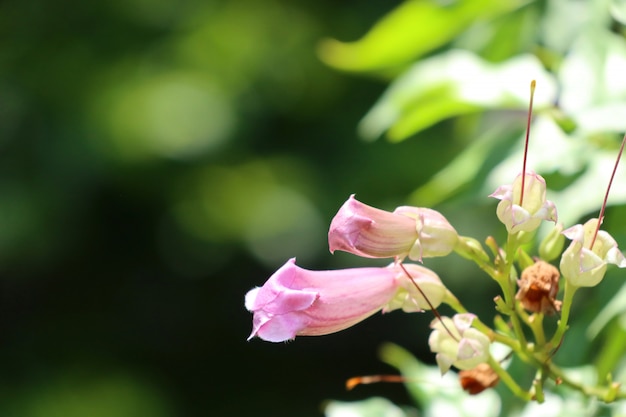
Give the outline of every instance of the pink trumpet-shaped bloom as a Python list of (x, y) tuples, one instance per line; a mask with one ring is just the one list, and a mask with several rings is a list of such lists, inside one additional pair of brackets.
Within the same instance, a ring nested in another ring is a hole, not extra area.
[(405, 206), (399, 207), (393, 212), (384, 211), (364, 204), (355, 199), (353, 194), (344, 204), (332, 220), (328, 235), (330, 251), (341, 250), (365, 257), (374, 258), (385, 258), (394, 257), (403, 258), (407, 256), (411, 259), (420, 261), (425, 257), (445, 256), (453, 250), (459, 235), (442, 214), (430, 209)]
[(598, 219), (594, 218), (589, 220), (583, 225), (578, 224), (563, 231), (563, 235), (572, 240), (569, 246), (562, 254), (560, 265), (561, 273), (568, 282), (575, 287), (591, 287), (597, 285), (603, 278), (606, 272), (607, 264), (614, 264), (621, 268), (626, 267), (626, 260), (618, 247), (617, 243), (607, 231), (599, 230), (592, 247), (590, 247), (598, 224)]
[(523, 200), (520, 206), (520, 200), (522, 193), (522, 175), (520, 174), (516, 177), (512, 185), (505, 185), (501, 186), (493, 193), (489, 196), (501, 200), (497, 207), (497, 216), (502, 223), (506, 226), (508, 233), (529, 232), (536, 230), (539, 226), (542, 220), (557, 221), (557, 215), (556, 208), (553, 202), (546, 200), (546, 184), (544, 178), (533, 172), (525, 173)]
[[(399, 265), (393, 264), (388, 267), (374, 268), (357, 268), (329, 271), (311, 271), (296, 266), (295, 259), (291, 259), (274, 273), (262, 287), (258, 287), (248, 292), (245, 298), (246, 308), (253, 313), (253, 328), (249, 339), (256, 336), (268, 341), (277, 342), (293, 339), (298, 335), (321, 335), (333, 333), (347, 328), (361, 321), (382, 309), (389, 311), (400, 308), (406, 311), (417, 311), (429, 308), (428, 305)], [(404, 265), (413, 280), (419, 284), (433, 306), (439, 306), (447, 291), (435, 273), (417, 265)]]

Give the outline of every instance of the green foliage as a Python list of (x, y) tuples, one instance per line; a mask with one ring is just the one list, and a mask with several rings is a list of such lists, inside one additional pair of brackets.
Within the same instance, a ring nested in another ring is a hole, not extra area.
[[(626, 67), (626, 2), (617, 0), (578, 2), (555, 0), (509, 3), (477, 0), (451, 2), (445, 5), (427, 1), (407, 1), (382, 18), (359, 40), (349, 43), (326, 39), (320, 46), (319, 55), (324, 62), (337, 69), (384, 80), (389, 86), (360, 121), (358, 132), (364, 140), (373, 141), (382, 136), (397, 144), (410, 139), (435, 142), (434, 127), (447, 126), (454, 141), (467, 145), (428, 181), (419, 185), (408, 197), (409, 203), (418, 206), (430, 206), (452, 200), (465, 201), (476, 192), (486, 195), (522, 169), (523, 147), (521, 133), (529, 100), (528, 87), (530, 80), (537, 80), (533, 123), (530, 131), (529, 168), (546, 177), (549, 197), (559, 208), (559, 220), (567, 227), (596, 211), (602, 202), (621, 136), (626, 132), (626, 85), (623, 74)], [(624, 288), (618, 280), (613, 294), (602, 297), (592, 294), (584, 301), (591, 310), (574, 322), (559, 354), (564, 361), (579, 364), (592, 362), (595, 366), (566, 370), (566, 374), (579, 381), (623, 381), (625, 328)], [(621, 405), (605, 407), (557, 388), (541, 411), (546, 415), (621, 415)], [(408, 376), (426, 375), (425, 366), (396, 350), (394, 354), (382, 356)], [(424, 393), (417, 383), (406, 385), (428, 416), (433, 395)], [(626, 189), (623, 182), (610, 190), (609, 205), (625, 205)], [(596, 355), (590, 350), (579, 350), (568, 338), (585, 340), (589, 345), (602, 344), (602, 350)], [(612, 234), (624, 234), (626, 226), (622, 221), (613, 223)], [(521, 414), (532, 415), (538, 411), (529, 405)], [(513, 411), (505, 408), (501, 416)], [(393, 351), (397, 348), (387, 347), (383, 351)]]
[[(526, 110), (529, 96), (527, 86), (531, 79), (537, 80), (535, 103), (536, 119), (531, 131), (530, 167), (543, 175), (557, 174), (569, 178), (569, 182), (554, 192), (556, 205), (568, 207), (569, 214), (562, 220), (567, 224), (594, 210), (601, 200), (599, 183), (606, 182), (607, 149), (615, 150), (617, 136), (626, 131), (626, 87), (622, 71), (626, 63), (626, 45), (620, 21), (623, 2), (614, 1), (574, 2), (553, 0), (545, 2), (522, 3), (490, 1), (458, 1), (444, 7), (431, 2), (407, 1), (381, 20), (359, 41), (346, 44), (331, 40), (321, 44), (320, 57), (335, 68), (357, 72), (385, 71), (391, 85), (361, 121), (359, 131), (363, 139), (372, 140), (383, 134), (391, 141), (398, 142), (414, 136), (426, 141), (425, 129), (447, 120), (459, 126), (458, 135), (470, 144), (455, 161), (414, 192), (412, 202), (436, 203), (450, 198), (471, 181), (486, 185), (482, 190), (489, 190), (521, 169), (521, 142), (510, 142), (507, 148), (500, 149), (500, 160), (486, 157), (494, 145), (481, 146), (506, 112)], [(518, 132), (522, 118), (510, 118), (498, 133), (505, 137)], [(626, 203), (626, 193), (622, 187), (611, 194), (611, 204)]]
[(120, 374), (98, 373), (91, 375), (88, 371), (65, 371), (61, 376), (51, 377), (46, 385), (30, 387), (23, 393), (14, 394), (9, 398), (5, 397), (0, 408), (3, 415), (25, 415), (35, 417), (79, 417), (87, 415), (95, 417), (130, 417), (140, 415), (148, 417), (167, 417), (173, 415), (169, 405), (150, 384), (145, 381), (140, 381), (128, 375)]
[[(552, 94), (549, 82), (516, 66), (508, 81), (490, 79), (478, 88), (489, 94), (465, 96), (467, 76), (445, 81), (437, 69), (429, 74), (435, 86), (408, 76), (444, 59), (498, 74), (520, 58), (560, 84), (559, 99), (568, 103), (568, 111), (552, 105), (539, 106), (532, 134), (531, 167), (551, 178), (573, 218), (596, 208), (605, 182), (604, 166), (614, 153), (616, 132), (623, 130), (624, 1), (616, 0), (584, 1), (518, 1), (514, 0), (406, 1), (393, 11), (387, 2), (166, 0), (124, 0), (85, 2), (7, 0), (0, 5), (0, 119), (0, 268), (2, 272), (1, 377), (6, 415), (84, 415), (94, 405), (108, 415), (319, 415), (317, 406), (337, 380), (359, 371), (375, 341), (369, 331), (323, 342), (326, 349), (313, 364), (309, 345), (290, 344), (292, 357), (284, 350), (275, 356), (243, 341), (249, 331), (249, 318), (241, 305), (242, 294), (288, 257), (296, 256), (310, 267), (327, 268), (352, 262), (339, 254), (326, 263), (318, 254), (325, 252), (325, 225), (348, 194), (355, 192), (385, 206), (447, 204), (464, 228), (491, 234), (491, 218), (467, 216), (477, 208), (463, 197), (478, 189), (484, 196), (520, 166), (515, 142), (522, 129), (528, 80), (538, 78), (538, 98)], [(623, 311), (613, 306), (596, 324), (593, 342), (607, 341), (606, 357), (619, 358)], [(475, 285), (474, 271), (446, 263), (448, 281), (477, 300), (492, 289)], [(66, 368), (114, 362), (120, 374), (61, 375)], [(335, 74), (315, 59), (315, 44), (328, 35), (357, 39), (368, 25), (387, 13), (361, 40), (351, 43), (323, 40), (318, 51), (323, 61), (345, 73)], [(356, 143), (354, 127), (365, 113), (359, 132), (371, 139), (385, 133), (396, 143)], [(605, 304), (590, 293), (581, 333)], [(422, 340), (410, 330), (392, 333), (418, 351)], [(392, 314), (384, 330), (408, 325)], [(392, 85), (376, 103), (380, 79)], [(404, 78), (410, 85), (410, 97), (395, 89)], [(516, 94), (495, 97), (492, 83)], [(622, 187), (614, 187), (614, 204), (624, 201)], [(562, 347), (561, 355), (581, 350), (575, 343)], [(262, 384), (250, 377), (251, 369), (268, 379)], [(606, 360), (601, 372), (612, 372), (615, 360)], [(291, 364), (276, 374), (276, 360)], [(577, 358), (594, 356), (594, 351), (582, 350)], [(298, 381), (305, 379), (309, 386), (305, 393)], [(272, 401), (280, 393), (281, 405)]]
[(396, 70), (427, 53), (448, 43), (477, 21), (481, 21), (511, 10), (523, 3), (522, 1), (492, 0), (466, 0), (456, 1), (444, 6), (435, 1), (408, 0), (383, 18), (360, 40), (352, 43), (344, 43), (334, 40), (325, 40), (320, 47), (320, 55), (326, 63), (338, 69), (361, 72), (366, 71), (379, 71), (387, 73)]
[(352, 415), (362, 417), (411, 417), (417, 415), (413, 412), (409, 411), (405, 411), (391, 402), (383, 398), (378, 397), (374, 397), (366, 400), (354, 402), (344, 402), (332, 401), (327, 404), (325, 408), (325, 413), (326, 417), (342, 417), (348, 415)]

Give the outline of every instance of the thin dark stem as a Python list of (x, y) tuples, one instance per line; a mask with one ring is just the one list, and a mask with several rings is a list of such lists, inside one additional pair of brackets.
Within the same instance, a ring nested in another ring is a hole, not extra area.
[(456, 342), (460, 342), (459, 340), (451, 331), (446, 325), (437, 309), (434, 307), (426, 295), (414, 279), (406, 269), (401, 262), (398, 264), (422, 296), (426, 301), (434, 315), (440, 322), (446, 331)]
[(530, 86), (531, 91), (530, 96), (529, 108), (527, 118), (527, 127), (526, 132), (524, 153), (523, 158), (522, 181), (521, 187), (520, 200), (519, 205), (522, 206), (523, 202), (524, 193), (525, 187), (525, 179), (527, 159), (529, 142), (529, 135), (532, 116), (532, 112), (534, 96), (534, 93), (536, 85), (536, 81), (532, 79)]
[(605, 209), (607, 204), (609, 194), (612, 184), (615, 175), (622, 155), (626, 140), (626, 135), (624, 135), (618, 155), (613, 169), (607, 189), (603, 202), (599, 216), (597, 226), (593, 238), (589, 247), (589, 249), (592, 249), (594, 244), (601, 225), (603, 221)]

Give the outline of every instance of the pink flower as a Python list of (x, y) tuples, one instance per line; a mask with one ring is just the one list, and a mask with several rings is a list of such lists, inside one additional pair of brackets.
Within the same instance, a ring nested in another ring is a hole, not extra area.
[(556, 222), (557, 218), (556, 206), (550, 201), (546, 200), (546, 184), (544, 179), (539, 175), (532, 172), (525, 173), (523, 200), (520, 206), (520, 200), (522, 193), (522, 174), (517, 176), (512, 185), (505, 185), (501, 186), (490, 196), (501, 200), (497, 207), (497, 215), (501, 222), (506, 226), (508, 233), (513, 234), (521, 231), (528, 232), (536, 230), (539, 226), (542, 220), (548, 220)]
[(626, 267), (626, 260), (617, 247), (617, 243), (607, 231), (599, 230), (592, 247), (590, 247), (598, 224), (598, 219), (594, 218), (589, 220), (583, 225), (578, 224), (563, 231), (564, 235), (572, 241), (568, 248), (562, 254), (560, 265), (561, 273), (570, 284), (576, 287), (591, 287), (597, 285), (604, 277), (608, 264), (614, 264), (621, 268)]
[[(396, 264), (381, 268), (358, 268), (329, 271), (311, 271), (296, 266), (295, 259), (291, 259), (273, 274), (263, 286), (249, 291), (245, 299), (246, 308), (253, 313), (253, 328), (249, 339), (256, 336), (268, 341), (275, 342), (293, 339), (297, 335), (325, 335), (345, 329), (384, 309), (385, 312), (400, 308), (406, 311), (418, 311), (429, 307), (400, 266)], [(435, 273), (425, 268), (415, 265), (404, 265), (407, 270), (427, 295), (432, 305), (436, 307), (441, 303), (446, 293), (445, 288)]]
[(457, 242), (458, 236), (457, 232), (441, 214), (431, 209), (403, 206), (396, 209), (393, 213), (375, 208), (364, 204), (355, 199), (353, 194), (340, 209), (332, 221), (329, 231), (329, 245), (330, 251), (341, 250), (365, 257), (374, 258), (384, 258), (397, 257), (401, 259), (407, 256), (411, 259), (421, 261), (423, 257), (445, 256), (453, 250)]

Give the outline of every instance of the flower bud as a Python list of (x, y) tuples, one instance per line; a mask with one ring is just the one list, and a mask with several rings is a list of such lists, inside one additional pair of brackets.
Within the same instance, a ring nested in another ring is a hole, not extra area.
[(364, 204), (355, 199), (353, 194), (340, 209), (332, 221), (328, 235), (330, 251), (341, 250), (361, 256), (372, 258), (408, 257), (413, 260), (421, 261), (423, 257), (445, 256), (452, 251), (456, 243), (458, 236), (455, 230), (441, 214), (431, 209), (410, 207), (398, 207), (393, 213), (375, 208)]
[(626, 260), (617, 247), (617, 243), (607, 231), (599, 230), (594, 241), (594, 237), (598, 224), (598, 219), (592, 218), (583, 225), (578, 224), (563, 231), (563, 235), (572, 241), (561, 257), (560, 267), (562, 275), (573, 287), (591, 287), (596, 285), (603, 279), (608, 264), (614, 264), (621, 268), (626, 267)]
[(489, 356), (489, 347), (490, 341), (488, 337), (476, 329), (472, 328), (471, 325), (476, 316), (469, 313), (463, 314), (456, 314), (452, 319), (448, 317), (442, 317), (433, 321), (430, 328), (434, 329), (429, 338), (429, 344), (431, 351), (436, 352), (436, 361), (442, 373), (446, 373), (453, 365), (459, 369), (464, 370), (472, 369), (478, 365), (487, 361)]
[(455, 252), (464, 258), (471, 260), (478, 261), (482, 263), (486, 263), (490, 261), (489, 255), (488, 255), (479, 241), (470, 237), (460, 236), (455, 247)]
[(546, 184), (544, 179), (539, 175), (532, 172), (529, 172), (524, 175), (524, 185), (523, 200), (520, 206), (520, 200), (522, 196), (522, 173), (517, 176), (512, 185), (505, 185), (501, 186), (490, 196), (501, 200), (497, 207), (497, 215), (499, 219), (506, 227), (509, 234), (519, 233), (520, 231), (529, 232), (536, 230), (539, 226), (542, 220), (548, 220), (556, 222), (557, 218), (556, 206), (550, 201), (546, 200)]
[(559, 223), (555, 225), (555, 226), (541, 242), (539, 248), (539, 254), (542, 260), (549, 262), (557, 258), (561, 253), (563, 249), (565, 240), (565, 236), (562, 234), (563, 230), (563, 225)]

